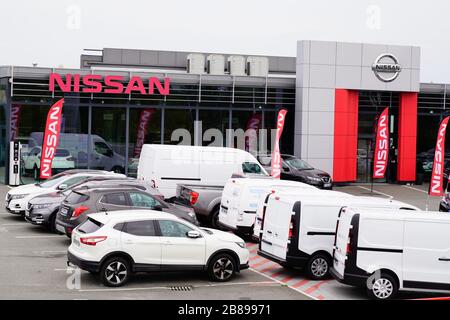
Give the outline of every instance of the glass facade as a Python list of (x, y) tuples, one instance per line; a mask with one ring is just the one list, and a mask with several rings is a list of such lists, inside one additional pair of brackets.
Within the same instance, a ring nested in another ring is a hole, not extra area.
[[(250, 146), (248, 140), (241, 146), (232, 139), (226, 140), (234, 133), (228, 131), (240, 129), (244, 131), (250, 128), (256, 129), (256, 147), (271, 150), (270, 130), (267, 134), (260, 133), (260, 129), (276, 129), (276, 112), (281, 108), (287, 108), (292, 116), (288, 118), (281, 143), (282, 152), (293, 153), (295, 93), (294, 82), (288, 88), (273, 88), (259, 78), (256, 86), (235, 86), (231, 83), (206, 84), (196, 83), (171, 83), (170, 95), (111, 94), (65, 93), (59, 91), (49, 92), (48, 78), (13, 78), (11, 104), (1, 104), (11, 108), (18, 116), (11, 133), (11, 138), (20, 140), (23, 146), (22, 153), (23, 172), (22, 181), (27, 184), (34, 179), (39, 168), (39, 159), (47, 113), (51, 104), (64, 96), (63, 119), (58, 154), (61, 165), (56, 171), (73, 168), (103, 169), (126, 173), (131, 176), (136, 176), (138, 161), (143, 144), (178, 144), (240, 147), (248, 150)], [(6, 139), (5, 114), (2, 107), (0, 115), (2, 130), (2, 139)], [(3, 169), (1, 179), (5, 182), (4, 173), (5, 160), (3, 158)]]

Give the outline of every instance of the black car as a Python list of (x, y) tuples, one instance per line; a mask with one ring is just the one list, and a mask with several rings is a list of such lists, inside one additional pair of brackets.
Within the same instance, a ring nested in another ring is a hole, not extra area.
[(118, 186), (114, 188), (110, 186), (105, 187), (99, 186), (95, 188), (80, 187), (73, 190), (65, 199), (59, 209), (56, 219), (56, 230), (70, 236), (73, 229), (86, 220), (88, 214), (98, 212), (109, 212), (134, 209), (153, 210), (166, 212), (174, 215), (196, 225), (199, 225), (194, 210), (190, 207), (172, 204), (166, 202), (154, 194), (136, 187)]
[[(321, 170), (315, 168), (310, 165), (305, 161), (291, 155), (281, 155), (282, 159), (281, 180), (289, 180), (302, 182), (311, 185), (315, 186), (321, 189), (327, 189), (331, 190), (333, 187), (333, 182), (331, 176), (327, 173)], [(258, 158), (263, 167), (269, 172), (271, 171), (271, 156), (267, 155), (268, 156), (259, 156)]]

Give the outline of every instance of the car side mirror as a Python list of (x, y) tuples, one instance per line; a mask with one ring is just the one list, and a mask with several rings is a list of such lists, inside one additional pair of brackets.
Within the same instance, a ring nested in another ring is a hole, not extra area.
[(198, 238), (202, 237), (201, 236), (200, 232), (194, 230), (190, 230), (192, 231), (187, 232), (187, 237), (190, 238), (194, 239)]
[(163, 211), (163, 207), (161, 205), (157, 205), (153, 207), (153, 210), (158, 211)]
[(67, 189), (68, 185), (67, 187), (67, 184), (62, 184), (58, 186), (58, 190), (63, 190)]

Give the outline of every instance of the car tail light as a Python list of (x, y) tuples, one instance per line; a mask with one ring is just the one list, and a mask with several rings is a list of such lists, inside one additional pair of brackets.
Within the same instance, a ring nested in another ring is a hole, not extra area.
[(86, 245), (92, 246), (96, 246), (97, 243), (104, 241), (107, 239), (107, 236), (94, 236), (92, 237), (84, 237), (80, 238), (80, 242)]
[(198, 200), (199, 196), (199, 193), (194, 191), (191, 191), (190, 194), (190, 203), (191, 205), (195, 205)]
[(293, 236), (293, 232), (295, 225), (295, 223), (294, 216), (291, 216), (290, 224), (289, 226), (289, 230), (288, 239), (290, 240)]
[(89, 210), (89, 208), (85, 206), (81, 206), (76, 208), (75, 208), (71, 217), (71, 219), (74, 219), (78, 217), (84, 212), (88, 210)]
[(352, 243), (353, 237), (351, 231), (349, 231), (348, 240), (346, 251), (347, 256), (348, 255), (352, 253)]

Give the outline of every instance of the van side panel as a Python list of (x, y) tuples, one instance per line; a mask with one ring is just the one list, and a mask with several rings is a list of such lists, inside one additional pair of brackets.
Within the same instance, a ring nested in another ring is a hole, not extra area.
[(360, 217), (358, 241), (357, 244), (357, 267), (361, 268), (369, 274), (381, 269), (387, 269), (393, 271), (401, 280), (402, 274), (402, 262), (404, 227), (404, 222), (400, 220), (380, 219), (369, 217), (362, 215)]
[(336, 205), (303, 204), (301, 215), (299, 242), (298, 249), (310, 255), (318, 251), (325, 251), (332, 255), (332, 248), (333, 246), (337, 219), (341, 206)]
[(441, 221), (405, 221), (405, 237), (403, 259), (404, 268), (403, 277), (403, 287), (410, 288), (440, 290), (450, 290), (450, 223)]

